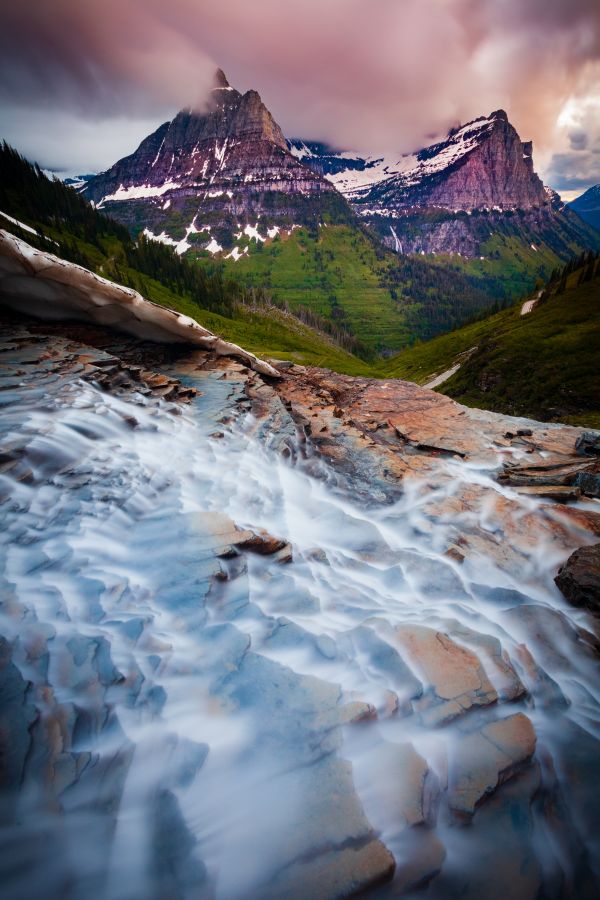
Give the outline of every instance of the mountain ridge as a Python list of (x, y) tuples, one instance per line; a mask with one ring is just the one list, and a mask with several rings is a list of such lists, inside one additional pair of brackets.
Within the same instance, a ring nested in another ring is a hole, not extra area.
[(596, 229), (600, 230), (600, 183), (591, 187), (578, 197), (567, 205), (578, 214), (583, 220)]
[(255, 90), (242, 94), (230, 86), (223, 72), (218, 70), (213, 88), (203, 110), (184, 109), (142, 141), (136, 151), (86, 183), (83, 192), (85, 196), (134, 231), (145, 230), (148, 235), (176, 247), (181, 254), (192, 248), (215, 254), (227, 250), (237, 259), (236, 235), (246, 234), (257, 243), (295, 225), (322, 216), (324, 207), (329, 207), (332, 217), (348, 220), (353, 214), (332, 184), (290, 154), (283, 133)]

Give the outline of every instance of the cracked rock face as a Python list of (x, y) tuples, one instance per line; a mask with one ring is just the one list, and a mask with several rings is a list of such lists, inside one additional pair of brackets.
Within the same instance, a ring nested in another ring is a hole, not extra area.
[[(347, 220), (351, 214), (345, 202), (326, 179), (301, 163), (289, 152), (282, 132), (256, 91), (250, 90), (243, 95), (229, 85), (220, 71), (205, 108), (201, 110), (184, 109), (146, 138), (134, 152), (88, 182), (85, 188), (85, 195), (116, 219), (138, 231), (140, 223), (156, 236), (164, 234), (182, 252), (192, 247), (199, 250), (209, 245), (230, 249), (246, 225), (256, 230), (261, 216), (266, 227), (290, 227), (311, 215), (321, 221), (323, 210), (330, 209)], [(267, 232), (263, 229), (258, 241), (267, 239)]]
[(450, 766), (449, 803), (452, 810), (465, 816), (471, 816), (481, 801), (528, 762), (533, 755), (536, 743), (536, 736), (530, 719), (521, 712), (491, 723), (475, 733), (466, 735), (460, 740), (452, 755)]
[(572, 605), (584, 608), (595, 614), (600, 614), (600, 543), (592, 546), (580, 548), (574, 552), (560, 569), (555, 580), (557, 585), (565, 597)]
[[(577, 429), (544, 426), (471, 411), (415, 386), (290, 369), (275, 383), (240, 362), (200, 349), (184, 351), (137, 342), (89, 325), (47, 326), (12, 320), (0, 330), (0, 635), (0, 740), (3, 885), (15, 896), (36, 895), (42, 874), (47, 896), (118, 898), (122, 884), (148, 885), (148, 896), (267, 897), (415, 896), (424, 886), (433, 899), (553, 896), (594, 896), (598, 882), (598, 739), (586, 726), (595, 707), (596, 646), (593, 636), (564, 604), (553, 583), (556, 566), (599, 528), (591, 500), (566, 507), (525, 497), (497, 480), (507, 461), (575, 469)], [(112, 368), (127, 375), (132, 386), (97, 383)], [(173, 384), (187, 393), (180, 403), (159, 391)]]

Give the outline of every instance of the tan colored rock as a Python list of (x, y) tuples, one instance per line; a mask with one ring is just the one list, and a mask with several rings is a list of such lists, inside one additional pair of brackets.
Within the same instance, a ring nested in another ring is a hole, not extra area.
[(250, 532), (251, 537), (246, 537), (242, 540), (237, 542), (237, 546), (241, 549), (256, 553), (262, 555), (270, 555), (278, 552), (288, 545), (286, 541), (272, 536), (265, 530), (261, 529), (256, 532)]
[(423, 682), (429, 686), (429, 690), (414, 704), (425, 724), (430, 725), (443, 724), (461, 715), (472, 706), (485, 706), (497, 701), (498, 695), (488, 678), (477, 656), (471, 651), (459, 646), (445, 634), (424, 626), (412, 625), (402, 625), (395, 629), (396, 640), (409, 662)]
[(562, 502), (573, 501), (578, 500), (581, 496), (581, 490), (578, 486), (556, 485), (537, 485), (533, 486), (517, 486), (516, 490), (521, 494), (542, 499), (556, 500)]
[(379, 818), (394, 832), (399, 832), (411, 826), (434, 824), (437, 812), (437, 803), (439, 792), (438, 783), (425, 760), (415, 749), (411, 743), (396, 743), (382, 742), (373, 748), (369, 755), (369, 760), (372, 776), (369, 788), (374, 797), (373, 805), (377, 807)]
[(536, 737), (531, 721), (521, 712), (506, 718), (490, 723), (477, 732), (461, 737), (451, 753), (449, 776), (449, 805), (457, 813), (467, 817), (473, 814), (477, 805), (530, 760), (535, 750)]
[(511, 701), (517, 699), (525, 694), (525, 688), (499, 640), (493, 636), (476, 631), (456, 621), (447, 621), (446, 625), (453, 638), (473, 649), (482, 660), (501, 701)]
[(434, 878), (438, 875), (442, 869), (446, 854), (444, 845), (433, 831), (425, 829), (407, 830), (402, 836), (396, 860), (396, 871), (393, 883), (390, 887), (390, 895), (395, 896), (401, 896), (413, 891), (422, 889)]
[(377, 711), (373, 705), (364, 701), (354, 700), (344, 705), (340, 711), (340, 724), (350, 724), (375, 719), (377, 718)]
[(165, 342), (180, 342), (200, 346), (218, 355), (237, 357), (261, 374), (280, 379), (279, 371), (242, 348), (223, 340), (202, 326), (192, 318), (143, 298), (137, 291), (114, 283), (81, 266), (66, 261), (52, 254), (38, 250), (6, 231), (0, 229), (0, 294), (5, 302), (21, 311), (42, 318), (75, 317), (111, 327), (144, 339)]
[(307, 860), (297, 862), (284, 869), (270, 886), (260, 892), (260, 896), (266, 900), (304, 900), (317, 897), (321, 900), (338, 900), (338, 898), (353, 896), (389, 881), (393, 875), (395, 867), (394, 857), (381, 841), (374, 839), (359, 848), (349, 847), (331, 851)]

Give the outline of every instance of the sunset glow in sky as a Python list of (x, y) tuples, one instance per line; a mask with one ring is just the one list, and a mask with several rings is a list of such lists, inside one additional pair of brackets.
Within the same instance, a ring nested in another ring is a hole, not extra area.
[(24, 0), (20, 3), (0, 0), (0, 95), (1, 135), (44, 167), (65, 171), (99, 171), (134, 149), (142, 138), (183, 106), (202, 102), (216, 66), (221, 66), (238, 90), (257, 89), (287, 135), (315, 139), (366, 152), (408, 152), (428, 143), (454, 125), (503, 107), (524, 140), (534, 139), (534, 162), (543, 179), (568, 199), (600, 180), (600, 3), (596, 0), (309, 0), (168, 0)]

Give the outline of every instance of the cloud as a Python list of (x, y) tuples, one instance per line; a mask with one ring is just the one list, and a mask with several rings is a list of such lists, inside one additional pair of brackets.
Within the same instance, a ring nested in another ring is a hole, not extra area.
[[(155, 125), (205, 94), (215, 65), (223, 66), (231, 82), (242, 90), (256, 87), (286, 133), (369, 151), (411, 151), (458, 122), (504, 107), (524, 139), (534, 138), (537, 166), (552, 172), (551, 157), (568, 153), (584, 133), (592, 147), (595, 128), (557, 124), (564, 108), (600, 94), (600, 19), (596, 0), (387, 0), (297, 0), (292, 4), (274, 0), (101, 0), (24, 0), (4, 10), (0, 41), (0, 97), (9, 138), (47, 163), (60, 157), (60, 147), (44, 127), (23, 126), (26, 112), (35, 124), (55, 111), (69, 141), (69, 157), (83, 168), (108, 165), (121, 153), (124, 143), (150, 121)], [(93, 154), (84, 138), (89, 123), (98, 125), (99, 141)], [(600, 182), (600, 172), (592, 168), (587, 173)]]

